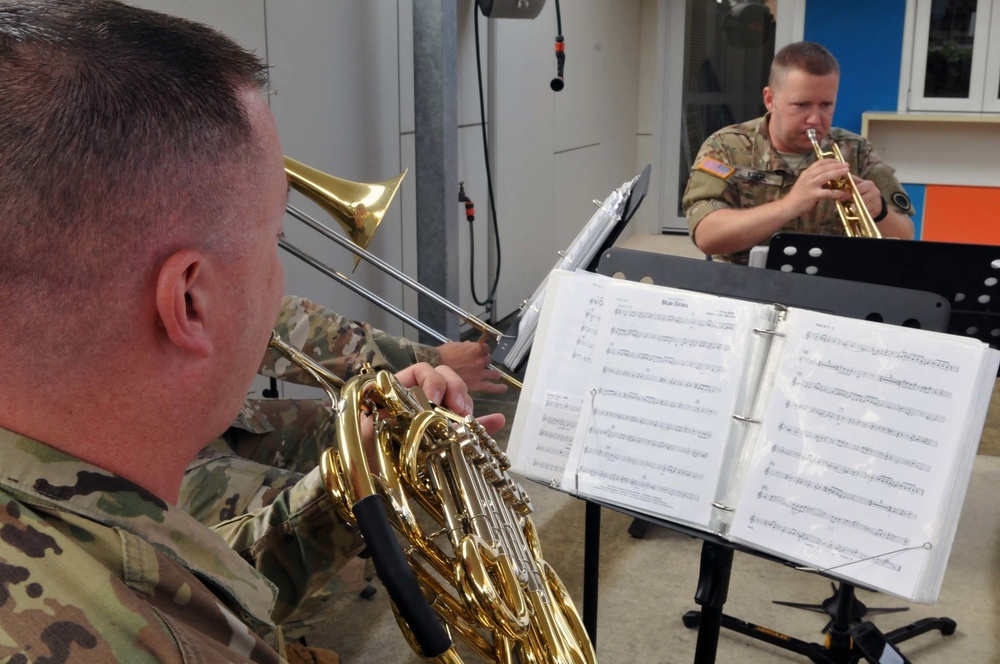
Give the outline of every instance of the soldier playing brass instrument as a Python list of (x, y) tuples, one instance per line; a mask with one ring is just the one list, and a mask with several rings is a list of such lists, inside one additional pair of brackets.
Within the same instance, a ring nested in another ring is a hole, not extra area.
[[(109, 0), (0, 0), (0, 313), (0, 356), (6, 375), (0, 386), (0, 515), (4, 544), (0, 549), (0, 659), (7, 661), (181, 662), (186, 661), (285, 662), (282, 634), (275, 626), (311, 589), (328, 581), (361, 543), (329, 505), (318, 469), (282, 493), (268, 506), (222, 524), (214, 533), (175, 507), (186, 466), (234, 419), (270, 338), (284, 288), (277, 248), (288, 194), (282, 153), (273, 119), (262, 95), (267, 71), (257, 58), (207, 27)], [(454, 372), (420, 363), (398, 374), (403, 385), (416, 385), (457, 413), (468, 413), (468, 391)]]
[[(775, 56), (763, 95), (766, 116), (719, 130), (706, 140), (696, 157), (682, 202), (694, 243), (704, 252), (720, 260), (746, 264), (752, 246), (763, 243), (780, 230), (843, 235), (844, 229), (838, 215), (836, 202), (850, 199), (850, 193), (829, 186), (830, 182), (849, 175), (883, 237), (913, 239), (912, 205), (892, 168), (883, 162), (867, 140), (856, 134), (831, 126), (841, 73), (836, 59), (822, 45), (802, 41), (782, 48)], [(845, 162), (832, 159), (818, 159), (807, 132), (812, 129), (822, 144), (837, 143)]]

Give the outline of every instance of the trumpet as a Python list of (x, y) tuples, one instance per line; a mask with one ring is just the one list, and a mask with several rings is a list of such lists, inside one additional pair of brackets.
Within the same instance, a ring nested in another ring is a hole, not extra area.
[[(365, 370), (346, 383), (272, 333), (270, 346), (311, 375), (331, 398), (336, 419), (337, 445), (322, 454), (321, 470), (327, 493), (343, 519), (360, 530), (391, 600), (397, 621), (409, 645), (427, 661), (451, 664), (463, 662), (448, 633), (452, 628), (481, 658), (503, 664), (596, 664), (596, 655), (567, 590), (551, 566), (542, 558), (529, 497), (507, 471), (511, 462), (479, 423), (430, 403), (419, 388), (405, 389), (390, 372)], [(370, 467), (361, 428), (362, 417), (372, 418), (377, 448), (375, 464)], [(399, 546), (397, 532), (408, 542), (405, 550)]]
[[(847, 175), (832, 181), (828, 184), (829, 188), (851, 193), (851, 200), (836, 202), (837, 211), (847, 236), (852, 237), (882, 238), (881, 233), (864, 203), (851, 175)], [(824, 151), (818, 142), (816, 131), (810, 127), (806, 132), (815, 152), (820, 159), (833, 158), (843, 163), (845, 161), (839, 148), (835, 142), (831, 142), (831, 151)]]

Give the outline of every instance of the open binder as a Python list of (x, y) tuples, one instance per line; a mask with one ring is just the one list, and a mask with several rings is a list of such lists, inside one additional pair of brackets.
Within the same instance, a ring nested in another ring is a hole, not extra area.
[(689, 526), (850, 582), (918, 602), (934, 602), (938, 595), (1000, 358), (1000, 353), (977, 340), (671, 288), (611, 279), (593, 273), (552, 272), (507, 452), (517, 471), (567, 492)]

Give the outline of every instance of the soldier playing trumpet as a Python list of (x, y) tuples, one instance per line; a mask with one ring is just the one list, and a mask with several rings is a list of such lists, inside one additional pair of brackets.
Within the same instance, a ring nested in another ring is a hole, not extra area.
[[(913, 206), (891, 167), (884, 163), (865, 137), (831, 126), (841, 73), (836, 59), (824, 46), (809, 42), (797, 42), (784, 47), (775, 56), (763, 95), (766, 116), (718, 130), (704, 142), (695, 160), (682, 202), (694, 244), (716, 259), (746, 265), (751, 247), (765, 242), (780, 230), (844, 235), (844, 230), (837, 211), (837, 202), (849, 200), (851, 193), (829, 187), (829, 183), (850, 174), (860, 195), (883, 237), (913, 239)], [(845, 160), (818, 159), (807, 132), (813, 129), (820, 143), (836, 142)]]

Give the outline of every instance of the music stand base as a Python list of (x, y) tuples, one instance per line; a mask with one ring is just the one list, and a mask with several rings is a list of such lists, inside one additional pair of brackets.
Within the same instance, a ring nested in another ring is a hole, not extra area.
[[(845, 633), (830, 632), (826, 644), (803, 641), (768, 628), (762, 627), (726, 614), (721, 614), (720, 627), (806, 657), (815, 664), (852, 664), (863, 661), (878, 664), (879, 659), (871, 658), (856, 647), (857, 635), (863, 630), (877, 632), (870, 623), (862, 623)], [(954, 634), (957, 624), (950, 618), (940, 617), (922, 619), (911, 624), (879, 636), (887, 643), (895, 645), (924, 633), (936, 630), (945, 636)], [(699, 628), (702, 618), (702, 611), (689, 611), (682, 616), (683, 625), (691, 630)]]

